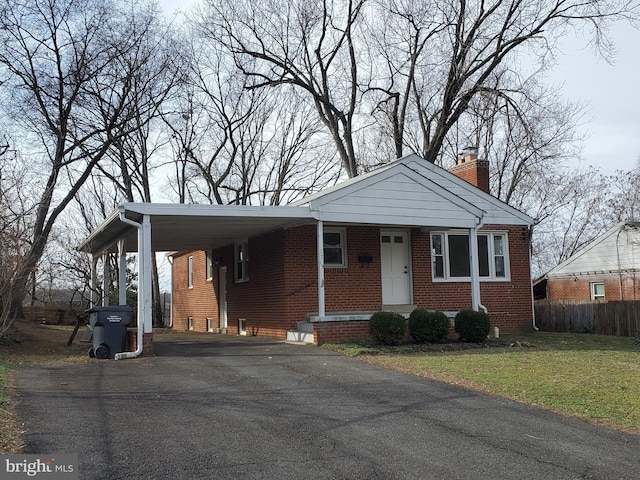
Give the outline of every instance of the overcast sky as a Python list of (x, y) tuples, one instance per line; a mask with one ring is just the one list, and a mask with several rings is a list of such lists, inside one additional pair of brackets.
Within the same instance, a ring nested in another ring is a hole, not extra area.
[[(565, 97), (575, 102), (586, 104), (587, 109), (580, 128), (587, 137), (583, 146), (583, 163), (597, 167), (604, 174), (612, 174), (617, 170), (629, 170), (635, 167), (640, 156), (640, 32), (627, 24), (618, 24), (611, 32), (616, 45), (617, 52), (612, 65), (606, 62), (585, 46), (587, 39), (569, 36), (561, 47), (557, 66), (549, 73), (549, 81), (563, 90)], [(198, 0), (161, 0), (161, 4), (170, 17), (177, 9), (186, 10)]]

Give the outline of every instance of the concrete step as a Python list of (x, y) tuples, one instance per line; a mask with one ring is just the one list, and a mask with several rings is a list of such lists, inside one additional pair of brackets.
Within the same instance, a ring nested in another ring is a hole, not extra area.
[(292, 330), (287, 332), (287, 342), (303, 343), (307, 344), (310, 343), (314, 343), (314, 338), (313, 333), (298, 331), (300, 330)]
[(313, 333), (313, 324), (310, 322), (306, 321), (302, 321), (297, 323), (297, 331), (302, 332), (309, 333)]

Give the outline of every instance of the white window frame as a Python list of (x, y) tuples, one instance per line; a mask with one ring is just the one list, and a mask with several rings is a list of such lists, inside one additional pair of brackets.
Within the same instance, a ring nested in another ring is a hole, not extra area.
[(206, 250), (205, 253), (206, 276), (206, 281), (211, 281), (213, 278), (213, 263), (214, 265), (213, 256), (213, 252), (210, 250)]
[(188, 259), (188, 263), (187, 267), (188, 271), (187, 273), (188, 279), (188, 289), (192, 289), (194, 285), (193, 282), (193, 256), (189, 256)]
[(235, 243), (234, 248), (234, 278), (236, 283), (240, 283), (249, 281), (248, 263), (249, 261), (248, 242), (247, 240)]
[[(606, 300), (606, 297), (605, 286), (604, 282), (591, 282), (590, 285), (591, 296), (591, 300), (598, 302), (602, 302)], [(598, 285), (602, 285), (603, 293), (601, 294), (597, 294), (596, 291), (596, 286)]]
[[(487, 236), (487, 243), (489, 263), (489, 276), (480, 275), (479, 280), (482, 282), (492, 281), (493, 282), (503, 282), (510, 281), (510, 262), (508, 240), (508, 233), (503, 231), (481, 231), (477, 233), (478, 238)], [(471, 282), (470, 276), (460, 277), (453, 277), (450, 275), (449, 248), (449, 235), (460, 236), (469, 236), (468, 230), (452, 230), (450, 231), (435, 231), (431, 232), (430, 237), (432, 247), (434, 236), (441, 236), (442, 240), (442, 252), (438, 255), (433, 247), (431, 251), (432, 271), (432, 280), (435, 282)], [(504, 276), (497, 277), (495, 265), (497, 257), (504, 257)], [(503, 240), (503, 254), (496, 254), (494, 237), (501, 237)], [(436, 277), (436, 271), (435, 266), (438, 257), (442, 258), (443, 266), (443, 277)]]
[[(347, 260), (348, 256), (347, 255), (346, 228), (327, 227), (329, 228), (324, 228), (323, 235), (339, 233), (340, 242), (339, 247), (341, 251), (342, 262), (338, 263), (329, 263), (326, 261), (326, 253), (323, 256), (325, 259), (324, 267), (329, 268), (347, 268), (348, 264)], [(323, 248), (326, 250), (327, 247), (323, 240)]]

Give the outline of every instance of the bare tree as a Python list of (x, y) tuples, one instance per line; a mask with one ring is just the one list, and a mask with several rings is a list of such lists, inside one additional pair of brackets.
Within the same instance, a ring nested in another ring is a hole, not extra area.
[[(21, 130), (24, 144), (17, 147), (43, 178), (41, 191), (34, 191), (33, 204), (37, 206), (25, 262), (17, 274), (11, 309), (20, 312), (28, 276), (41, 257), (56, 221), (109, 150), (117, 136), (127, 133), (120, 126), (128, 120), (132, 98), (133, 78), (139, 66), (124, 70), (114, 69), (114, 62), (138, 47), (145, 37), (144, 29), (139, 30), (129, 9), (114, 1), (44, 0), (17, 0), (0, 12), (0, 38), (4, 47), (0, 52), (0, 65), (10, 74), (3, 88), (10, 89), (12, 103), (6, 107)], [(152, 6), (141, 4), (140, 9)]]
[(0, 149), (0, 339), (7, 333), (16, 317), (16, 312), (11, 309), (11, 302), (16, 286), (17, 278), (26, 261), (26, 256), (29, 249), (28, 234), (33, 222), (33, 207), (22, 198), (21, 194), (28, 188), (29, 176), (18, 160), (17, 152), (10, 150), (8, 144)]
[(610, 212), (611, 222), (614, 223), (625, 221), (640, 221), (640, 158), (639, 158), (634, 169), (630, 171), (616, 171), (614, 175), (608, 177), (608, 183), (611, 190), (611, 196), (607, 203), (608, 211)]
[(181, 102), (173, 113), (165, 115), (165, 120), (171, 132), (176, 174), (174, 185), (180, 201), (203, 202), (218, 204), (281, 204), (335, 180), (339, 171), (329, 150), (325, 148), (325, 136), (320, 134), (309, 104), (290, 90), (282, 89), (278, 92), (248, 88), (247, 78), (237, 71), (232, 56), (218, 44), (205, 37), (194, 37), (191, 81), (185, 85)]
[(320, 119), (330, 133), (344, 170), (350, 178), (358, 174), (354, 134), (361, 125), (357, 117), (360, 98), (359, 57), (357, 37), (360, 33), (357, 26), (366, 0), (308, 2), (303, 0), (266, 2), (252, 2), (245, 0), (231, 3), (209, 0), (205, 4), (199, 26), (204, 35), (225, 46), (234, 57), (236, 66), (248, 79), (247, 88), (255, 90), (286, 85), (292, 85), (306, 94), (315, 107)]
[(612, 226), (607, 205), (610, 191), (607, 178), (591, 167), (579, 172), (573, 167), (555, 173), (553, 177), (549, 175), (545, 179), (546, 184), (538, 181), (531, 185), (533, 197), (538, 193), (546, 197), (538, 203), (538, 210), (531, 210), (532, 215), (539, 219), (534, 227), (534, 233), (532, 241), (532, 272), (536, 277), (546, 272), (575, 253)]
[[(526, 55), (534, 61), (546, 62), (552, 56), (555, 40), (569, 28), (591, 27), (595, 44), (605, 50), (610, 47), (605, 31), (610, 21), (637, 17), (639, 7), (635, 1), (497, 0), (490, 2), (443, 1), (411, 2), (402, 0), (356, 1), (325, 0), (314, 4), (307, 2), (225, 2), (207, 0), (200, 28), (233, 53), (238, 68), (250, 79), (248, 88), (259, 89), (292, 85), (314, 102), (321, 120), (330, 131), (346, 174), (354, 177), (365, 163), (363, 150), (358, 159), (356, 135), (374, 119), (390, 144), (396, 156), (403, 155), (405, 145), (433, 163), (440, 159), (452, 129), (469, 110), (473, 100), (480, 94), (507, 95), (510, 85), (495, 84), (497, 73), (507, 68), (518, 69), (518, 56)], [(374, 116), (365, 118), (365, 105)]]

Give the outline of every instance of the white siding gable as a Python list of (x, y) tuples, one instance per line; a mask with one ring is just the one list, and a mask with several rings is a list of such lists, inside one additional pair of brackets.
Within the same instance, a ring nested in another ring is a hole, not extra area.
[(546, 277), (563, 277), (581, 274), (594, 273), (609, 273), (623, 271), (640, 270), (640, 224), (632, 223), (622, 223), (613, 228), (592, 242), (588, 246), (557, 266), (548, 273)]
[(407, 225), (425, 227), (450, 227), (471, 228), (477, 226), (477, 221), (483, 214), (482, 210), (472, 205), (448, 191), (432, 181), (420, 175), (401, 164), (397, 164), (390, 168), (382, 169), (355, 182), (350, 182), (342, 187), (314, 197), (308, 203), (310, 211), (317, 211), (320, 219), (325, 221), (393, 225)]
[(484, 224), (511, 225), (530, 225), (534, 223), (532, 218), (498, 199), (473, 186), (451, 173), (426, 161), (415, 155), (410, 155), (400, 160), (410, 168), (430, 179), (461, 198), (481, 209), (485, 212)]

